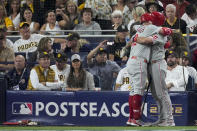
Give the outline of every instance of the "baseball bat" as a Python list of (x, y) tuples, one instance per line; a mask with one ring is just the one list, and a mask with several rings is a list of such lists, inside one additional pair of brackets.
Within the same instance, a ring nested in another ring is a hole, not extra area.
[(150, 89), (151, 82), (152, 80), (151, 76), (149, 76), (149, 81), (145, 95), (144, 94), (144, 99), (142, 103), (141, 110), (141, 116), (143, 113), (144, 108), (147, 98), (149, 89)]

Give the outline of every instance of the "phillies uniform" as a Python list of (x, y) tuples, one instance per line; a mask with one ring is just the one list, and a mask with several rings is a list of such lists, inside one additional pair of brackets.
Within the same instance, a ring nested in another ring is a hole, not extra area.
[(131, 90), (131, 86), (132, 80), (131, 82), (131, 77), (127, 71), (127, 70), (128, 69), (124, 68), (120, 70), (117, 77), (116, 82), (116, 84), (120, 84), (121, 85), (119, 90), (122, 91), (130, 91)]
[[(134, 42), (133, 42), (131, 46), (130, 55), (127, 64), (126, 68), (132, 79), (131, 87), (132, 87), (129, 95), (129, 110), (130, 114), (129, 119), (127, 123), (129, 125), (133, 125), (137, 126), (141, 124), (136, 124), (136, 120), (139, 120), (141, 116), (141, 105), (142, 101), (141, 101), (143, 94), (144, 96), (145, 85), (146, 87), (147, 73), (147, 63), (149, 62), (150, 58), (150, 53), (151, 47), (148, 45), (144, 45)], [(158, 27), (153, 25), (136, 25), (138, 26), (133, 26), (136, 28), (138, 36), (145, 37), (150, 36), (154, 34), (158, 31)]]
[[(149, 62), (150, 58), (150, 53), (151, 47), (148, 45), (144, 45), (134, 42), (133, 42), (131, 46), (130, 54), (129, 58), (127, 62), (127, 66), (126, 67), (128, 72), (131, 76), (133, 83), (131, 84), (133, 88), (132, 89), (130, 93), (131, 97), (132, 96), (136, 94), (143, 95), (144, 93), (144, 89), (146, 84), (147, 74), (147, 63)], [(138, 25), (133, 27), (136, 28), (138, 36), (145, 37), (155, 34), (158, 29), (159, 28), (153, 25), (145, 25), (147, 26), (142, 25)]]
[(65, 68), (61, 71), (58, 69), (56, 65), (52, 65), (50, 66), (55, 72), (56, 73), (57, 73), (59, 81), (62, 81), (63, 83), (64, 88), (68, 87), (67, 86), (67, 79), (70, 72), (70, 65), (67, 64), (66, 67), (67, 68)]
[(29, 53), (27, 52), (32, 52), (36, 51), (38, 44), (41, 38), (45, 37), (44, 36), (39, 34), (31, 34), (30, 38), (27, 40), (22, 39), (22, 38), (18, 40), (14, 43), (14, 47), (13, 45), (14, 52), (25, 52)]
[(159, 34), (155, 34), (157, 35), (153, 35), (153, 44), (151, 47), (151, 53), (150, 60), (149, 73), (150, 73), (152, 77), (151, 88), (152, 95), (156, 102), (158, 107), (158, 111), (160, 114), (159, 119), (157, 124), (164, 122), (166, 122), (169, 124), (167, 125), (162, 125), (165, 126), (172, 126), (174, 125), (174, 121), (172, 113), (172, 106), (171, 102), (166, 85), (165, 79), (167, 71), (167, 65), (165, 60), (164, 59), (165, 55), (165, 51), (164, 46), (167, 40), (167, 38)]

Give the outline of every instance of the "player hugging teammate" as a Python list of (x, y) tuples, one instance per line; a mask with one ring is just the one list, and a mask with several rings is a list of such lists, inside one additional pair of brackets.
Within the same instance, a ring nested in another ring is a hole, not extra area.
[[(167, 38), (166, 37), (172, 33), (171, 29), (164, 27), (158, 27), (164, 24), (165, 18), (163, 14), (158, 12), (153, 12), (151, 13), (146, 13), (141, 16), (141, 24), (143, 25), (138, 25), (134, 26), (135, 30), (137, 31), (135, 35), (131, 38), (132, 43), (131, 45), (130, 56), (127, 63), (127, 68), (126, 66), (128, 72), (131, 76), (133, 83), (131, 83), (132, 90), (130, 91), (129, 98), (129, 110), (130, 114), (129, 119), (127, 122), (127, 125), (136, 126), (148, 125), (153, 126), (175, 126), (174, 121), (172, 114), (172, 106), (171, 102), (166, 85), (165, 80), (167, 65), (165, 59), (164, 61), (165, 51), (164, 46), (166, 42)], [(148, 124), (144, 124), (141, 120), (141, 115), (142, 97), (144, 94), (146, 83), (148, 77), (148, 73), (152, 78), (150, 84), (152, 95), (156, 102), (158, 107), (158, 111), (160, 114), (158, 121), (154, 123)]]

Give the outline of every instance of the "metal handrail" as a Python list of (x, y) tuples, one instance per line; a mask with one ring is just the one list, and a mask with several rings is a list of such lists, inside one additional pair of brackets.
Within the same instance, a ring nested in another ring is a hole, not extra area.
[[(97, 37), (98, 38), (102, 37), (103, 38), (111, 37), (115, 37), (115, 35), (80, 35), (80, 37), (84, 38), (88, 37), (89, 38)], [(46, 35), (47, 37), (58, 38), (63, 38), (69, 36), (67, 35)], [(22, 36), (18, 35), (8, 35), (7, 38), (19, 38)]]
[[(115, 32), (118, 30), (65, 30), (51, 31), (46, 31), (42, 30), (44, 31), (37, 31), (40, 32), (77, 32), (75, 31), (80, 32), (85, 32), (83, 31), (88, 32)], [(19, 33), (19, 31), (8, 31), (6, 32), (13, 33)]]

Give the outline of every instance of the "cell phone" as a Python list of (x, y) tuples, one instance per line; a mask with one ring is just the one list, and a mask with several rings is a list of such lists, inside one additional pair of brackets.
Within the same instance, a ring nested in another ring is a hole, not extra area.
[(115, 43), (113, 42), (107, 42), (107, 45), (113, 45)]

